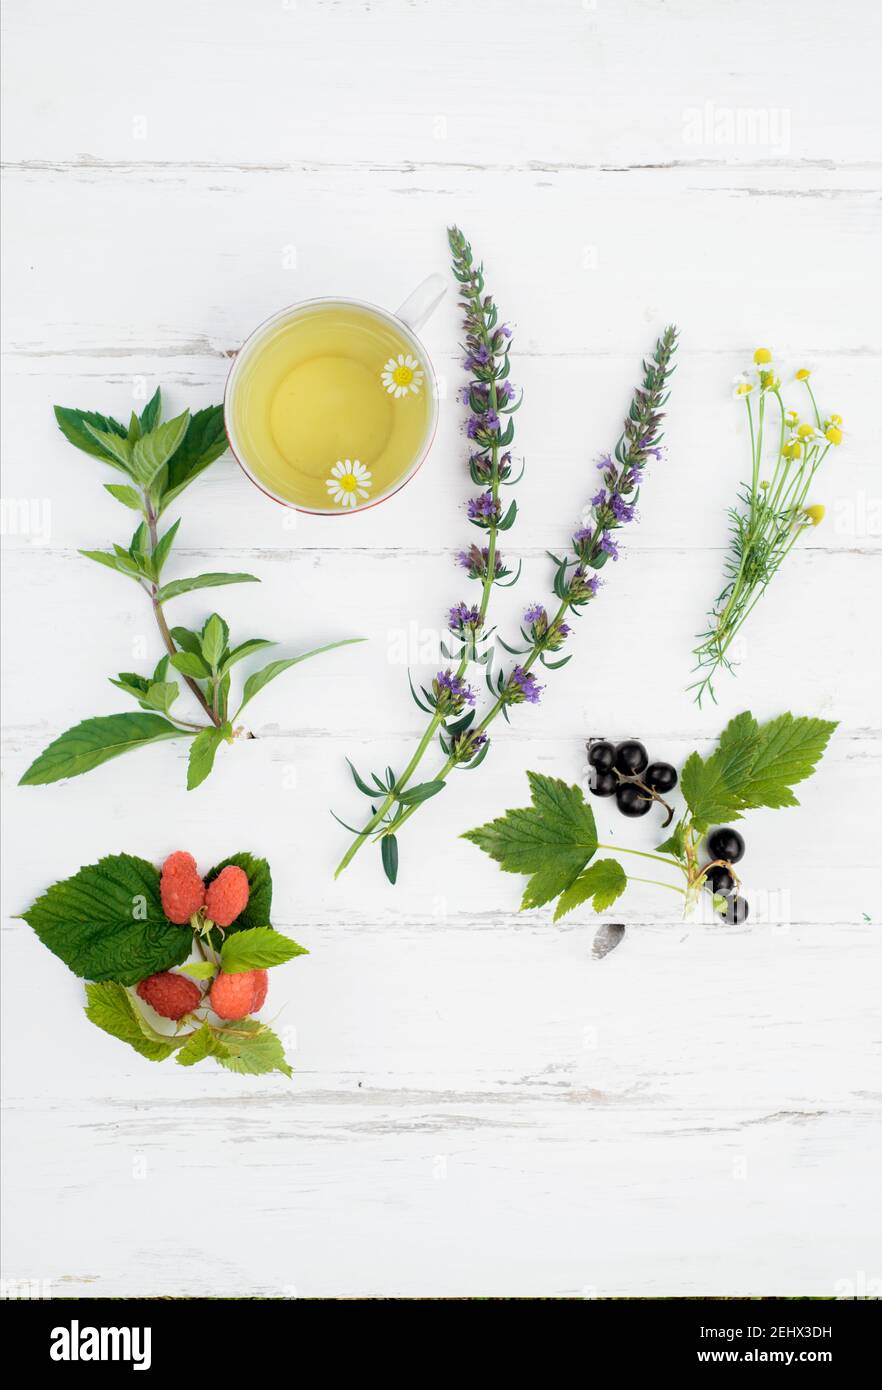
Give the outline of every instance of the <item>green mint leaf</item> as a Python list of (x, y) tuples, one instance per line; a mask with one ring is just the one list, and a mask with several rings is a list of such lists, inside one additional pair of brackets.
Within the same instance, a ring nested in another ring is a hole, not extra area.
[(175, 1052), (179, 1044), (174, 1040), (163, 1041), (160, 1034), (149, 1037), (140, 1025), (137, 1014), (137, 1007), (128, 992), (121, 984), (110, 982), (87, 984), (86, 991), (88, 1002), (85, 1011), (87, 1017), (98, 1027), (107, 1033), (127, 1043), (140, 1054), (150, 1060), (160, 1062)]
[(179, 694), (179, 686), (177, 682), (156, 681), (149, 684), (148, 688), (143, 698), (146, 705), (150, 708), (167, 714)]
[(233, 649), (224, 660), (221, 669), (221, 674), (226, 674), (234, 664), (262, 649), (276, 644), (268, 639), (249, 639)]
[(214, 1031), (223, 1051), (217, 1054), (217, 1061), (229, 1070), (244, 1074), (266, 1074), (277, 1070), (289, 1078), (292, 1074), (292, 1069), (286, 1060), (280, 1039), (265, 1025), (247, 1018)]
[(226, 973), (236, 973), (259, 968), (270, 968), (284, 963), (300, 955), (308, 953), (302, 946), (268, 926), (263, 926), (239, 931), (224, 941), (221, 952), (221, 966)]
[(131, 467), (133, 475), (142, 486), (149, 487), (158, 473), (170, 459), (181, 443), (186, 433), (189, 422), (189, 411), (184, 411), (182, 414), (159, 425), (136, 441), (132, 450)]
[(107, 461), (120, 468), (127, 473), (131, 474), (133, 469), (133, 447), (125, 436), (121, 436), (112, 429), (101, 429), (86, 421), (83, 428), (91, 435), (107, 456)]
[(153, 550), (152, 558), (155, 572), (158, 576), (170, 552), (180, 524), (179, 518), (159, 539)]
[(191, 418), (183, 441), (168, 465), (168, 473), (162, 495), (161, 506), (162, 511), (202, 472), (227, 450), (228, 444), (224, 424), (223, 406), (218, 405), (208, 407), (195, 413)]
[(141, 425), (139, 416), (132, 410), (130, 420), (127, 432), (127, 441), (132, 444), (141, 437), (143, 431)]
[(126, 429), (110, 417), (106, 417), (96, 412), (87, 412), (65, 407), (55, 406), (54, 411), (58, 425), (65, 437), (76, 447), (84, 452), (105, 462), (120, 466), (117, 458), (101, 445), (96, 438), (85, 426), (89, 425), (102, 432), (115, 434), (119, 437), (125, 439), (127, 435)]
[(120, 673), (117, 678), (108, 678), (112, 685), (135, 698), (143, 706), (150, 683), (144, 678), (132, 673)]
[(240, 714), (246, 705), (269, 683), (285, 671), (298, 664), (322, 653), (366, 640), (362, 638), (352, 638), (330, 643), (292, 658), (279, 660), (271, 663), (249, 676), (245, 682), (243, 692), (243, 699), (236, 714)]
[(198, 960), (180, 966), (177, 973), (183, 974), (197, 980), (204, 980), (213, 977), (216, 972), (216, 968), (210, 961)]
[(245, 573), (208, 573), (192, 578), (176, 580), (162, 586), (157, 595), (159, 602), (164, 602), (185, 593), (206, 588), (248, 582), (260, 582), (255, 576)]
[(120, 554), (112, 554), (102, 551), (80, 550), (80, 554), (127, 577), (137, 580), (141, 577), (138, 565), (124, 552)]
[(694, 751), (688, 758), (681, 774), (681, 788), (697, 829), (706, 830), (711, 824), (740, 819), (745, 809), (766, 806), (775, 808), (799, 804), (790, 787), (811, 775), (837, 723), (787, 713), (760, 727), (748, 711), (732, 719), (720, 737), (718, 748), (706, 760)]
[(137, 511), (143, 511), (142, 497), (136, 489), (126, 484), (113, 484), (107, 483), (103, 485), (106, 491), (118, 501), (128, 508)]
[(222, 932), (216, 928), (211, 935), (212, 944), (218, 951), (232, 934), (245, 930), (267, 926), (271, 921), (272, 898), (272, 879), (268, 862), (247, 852), (241, 852), (226, 859), (212, 868), (205, 876), (206, 887), (228, 866), (233, 865), (242, 869), (249, 880), (249, 900), (245, 909), (233, 923)]
[(231, 737), (232, 731), (230, 725), (225, 725), (221, 728), (210, 727), (195, 736), (191, 745), (188, 763), (187, 786), (188, 790), (196, 789), (207, 778), (212, 770), (216, 754), (220, 744)]
[(627, 878), (624, 869), (617, 861), (610, 859), (600, 859), (589, 865), (561, 895), (554, 912), (554, 921), (558, 920), (576, 907), (591, 898), (594, 912), (602, 912), (620, 897), (627, 885)]
[(226, 635), (228, 630), (225, 623), (218, 614), (212, 614), (206, 621), (201, 636), (201, 647), (202, 655), (206, 663), (213, 669), (217, 668), (227, 640)]
[(528, 772), (533, 804), (530, 808), (512, 810), (484, 826), (463, 835), (499, 863), (503, 871), (531, 875), (523, 896), (521, 908), (537, 907), (560, 895), (575, 879), (596, 851), (597, 837), (594, 817), (579, 788), (540, 774)]
[(192, 936), (191, 928), (170, 923), (163, 912), (159, 891), (159, 872), (151, 863), (129, 854), (109, 856), (79, 870), (74, 876), (53, 885), (22, 915), (43, 943), (77, 975), (93, 981), (111, 981), (132, 986), (148, 976), (183, 962), (191, 952)]
[(42, 752), (21, 777), (19, 785), (40, 785), (82, 774), (123, 753), (161, 740), (182, 737), (181, 730), (158, 715), (132, 712), (88, 719), (68, 730), (55, 740)]
[(199, 653), (188, 651), (181, 651), (170, 655), (170, 663), (180, 674), (196, 679), (206, 679), (210, 674), (210, 669)]
[(161, 412), (161, 391), (158, 386), (156, 391), (146, 405), (139, 418), (142, 434), (147, 434), (153, 431), (159, 423)]
[(181, 1066), (192, 1066), (208, 1057), (218, 1057), (224, 1054), (224, 1046), (218, 1039), (214, 1030), (207, 1024), (203, 1024), (200, 1028), (191, 1034), (179, 1051), (176, 1060)]
[(171, 634), (177, 646), (188, 653), (201, 655), (201, 642), (198, 634), (184, 627), (179, 626), (171, 628)]

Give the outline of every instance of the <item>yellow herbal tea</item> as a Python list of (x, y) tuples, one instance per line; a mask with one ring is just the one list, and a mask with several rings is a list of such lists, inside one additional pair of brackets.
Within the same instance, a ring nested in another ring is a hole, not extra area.
[(247, 348), (231, 377), (228, 416), (235, 453), (260, 485), (291, 505), (314, 511), (347, 511), (383, 498), (405, 479), (424, 452), (433, 420), (432, 378), (415, 339), (384, 315), (346, 301), (328, 301), (302, 307), (270, 326), (263, 337)]

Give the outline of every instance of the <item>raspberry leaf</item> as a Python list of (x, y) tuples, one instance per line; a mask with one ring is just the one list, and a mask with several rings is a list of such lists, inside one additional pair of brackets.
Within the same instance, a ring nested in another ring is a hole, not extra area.
[(277, 1070), (289, 1078), (293, 1073), (285, 1057), (281, 1041), (275, 1033), (265, 1025), (254, 1020), (246, 1019), (228, 1025), (214, 1032), (221, 1050), (214, 1054), (221, 1065), (232, 1071), (245, 1074), (266, 1074)]
[(523, 895), (522, 908), (538, 907), (556, 897), (572, 884), (597, 850), (597, 837), (594, 817), (579, 788), (534, 772), (528, 772), (533, 802), (532, 807), (508, 811), (505, 815), (462, 836), (496, 860), (504, 871), (531, 875)]
[(19, 785), (41, 785), (82, 774), (125, 752), (163, 740), (182, 737), (182, 731), (163, 717), (148, 713), (128, 712), (85, 720), (62, 734), (43, 751), (21, 777)]
[(554, 911), (554, 921), (558, 920), (576, 907), (590, 899), (595, 912), (602, 912), (620, 897), (627, 885), (627, 877), (623, 868), (617, 861), (610, 859), (600, 859), (587, 867), (561, 895)]
[(87, 984), (86, 991), (88, 1001), (85, 1011), (86, 1015), (97, 1027), (128, 1044), (143, 1056), (153, 1061), (160, 1062), (168, 1058), (180, 1045), (178, 1041), (155, 1032), (140, 1015), (136, 1005), (126, 989), (120, 984), (113, 982)]
[(191, 1066), (210, 1056), (219, 1057), (224, 1053), (223, 1045), (217, 1038), (214, 1030), (208, 1024), (204, 1024), (191, 1034), (179, 1051), (176, 1060), (181, 1066)]
[(182, 963), (189, 956), (193, 938), (189, 927), (170, 923), (163, 912), (159, 891), (159, 871), (149, 862), (131, 855), (121, 854), (100, 859), (97, 864), (81, 868), (75, 876), (55, 884), (22, 915), (43, 943), (77, 975), (95, 982), (112, 981), (131, 986), (153, 974)]
[(225, 973), (235, 973), (280, 965), (308, 951), (290, 938), (276, 931), (271, 927), (265, 926), (240, 930), (224, 941), (221, 951), (221, 967)]

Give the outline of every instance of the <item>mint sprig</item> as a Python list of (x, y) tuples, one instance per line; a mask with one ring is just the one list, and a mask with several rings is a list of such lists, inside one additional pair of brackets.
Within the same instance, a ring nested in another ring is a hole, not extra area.
[[(228, 623), (217, 613), (210, 614), (199, 631), (168, 624), (165, 605), (183, 594), (235, 584), (259, 582), (256, 576), (240, 572), (211, 572), (164, 581), (163, 572), (175, 544), (181, 519), (160, 531), (160, 520), (167, 508), (228, 447), (220, 404), (161, 422), (161, 397), (159, 388), (139, 416), (133, 413), (128, 426), (102, 414), (56, 406), (58, 428), (75, 447), (123, 473), (128, 481), (104, 484), (111, 497), (140, 518), (128, 544), (115, 543), (109, 550), (82, 550), (81, 555), (137, 584), (149, 598), (164, 652), (151, 676), (123, 671), (110, 682), (136, 702), (143, 713), (124, 713), (87, 719), (61, 734), (34, 761), (20, 779), (20, 785), (40, 785), (82, 774), (121, 754), (166, 739), (191, 739), (187, 780), (188, 790), (198, 787), (211, 774), (219, 748), (248, 733), (235, 723), (250, 700), (279, 674), (312, 657), (362, 639), (345, 639), (264, 666), (246, 677), (238, 706), (231, 698), (232, 666), (274, 643), (264, 638), (249, 638), (231, 647)], [(197, 705), (197, 720), (176, 710), (182, 682)]]

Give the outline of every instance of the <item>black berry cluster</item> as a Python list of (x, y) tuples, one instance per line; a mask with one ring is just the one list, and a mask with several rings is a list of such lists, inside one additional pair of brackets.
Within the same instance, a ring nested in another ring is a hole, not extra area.
[(650, 763), (645, 746), (639, 740), (628, 740), (615, 744), (605, 739), (598, 738), (590, 740), (587, 746), (588, 763), (591, 769), (589, 790), (598, 797), (615, 796), (617, 806), (621, 813), (631, 818), (645, 815), (651, 808), (653, 801), (658, 801), (668, 809), (668, 822), (673, 816), (672, 808), (665, 803), (661, 794), (671, 792), (678, 782), (678, 774), (671, 764), (658, 761)]
[(712, 832), (707, 838), (707, 848), (711, 857), (709, 865), (705, 869), (705, 885), (714, 896), (724, 899), (724, 904), (718, 915), (729, 925), (739, 925), (748, 919), (749, 910), (747, 900), (737, 892), (739, 885), (731, 866), (741, 860), (745, 852), (745, 842), (740, 833), (731, 827), (721, 827)]

